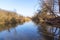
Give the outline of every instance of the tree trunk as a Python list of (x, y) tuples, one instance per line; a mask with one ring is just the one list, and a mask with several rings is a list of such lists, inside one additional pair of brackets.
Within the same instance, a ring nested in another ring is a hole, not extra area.
[(60, 0), (58, 0), (59, 10), (59, 14), (60, 12)]

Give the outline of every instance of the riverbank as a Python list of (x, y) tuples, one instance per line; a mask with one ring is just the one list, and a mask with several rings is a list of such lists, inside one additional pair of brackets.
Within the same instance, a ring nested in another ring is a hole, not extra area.
[(30, 21), (30, 18), (26, 17), (25, 17), (22, 15), (18, 15), (16, 12), (4, 10), (0, 9), (0, 24), (13, 24), (22, 23), (28, 21)]
[(40, 13), (42, 14), (39, 13), (38, 15), (38, 13), (32, 17), (32, 21), (36, 22), (37, 23), (43, 24), (44, 23), (51, 25), (53, 25), (57, 27), (57, 26), (60, 27), (60, 16), (57, 16), (57, 17), (53, 15), (48, 15), (45, 13)]

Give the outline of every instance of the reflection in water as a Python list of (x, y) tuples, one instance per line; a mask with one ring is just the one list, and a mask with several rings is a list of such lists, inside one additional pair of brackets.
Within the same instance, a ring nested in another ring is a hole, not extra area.
[(49, 25), (45, 23), (37, 23), (38, 27), (39, 32), (38, 30), (38, 32), (44, 36), (42, 37), (46, 40), (60, 40), (60, 28), (54, 27), (56, 26)]
[(14, 24), (4, 25), (0, 25), (0, 40), (60, 40), (59, 38), (60, 38), (59, 34), (60, 36), (60, 28), (57, 28), (50, 25), (45, 24), (47, 23), (40, 24), (42, 23), (37, 23), (37, 24), (31, 21), (29, 22), (25, 22), (25, 23), (21, 25), (19, 24)]
[(13, 24), (6, 25), (2, 24), (4, 25), (0, 25), (0, 31), (7, 30), (9, 31), (10, 28), (16, 27), (17, 24), (11, 25)]
[(22, 25), (24, 23), (19, 23), (17, 24), (0, 24), (0, 31), (7, 30), (9, 31), (10, 28), (13, 28), (17, 26), (18, 25)]
[[(22, 25), (18, 25), (15, 27), (9, 29), (9, 32), (6, 28), (6, 30), (2, 30), (0, 33), (0, 40), (38, 40), (39, 33), (38, 35), (37, 30), (37, 28), (35, 24), (31, 22), (27, 22)], [(10, 24), (10, 26), (11, 26), (11, 25)]]

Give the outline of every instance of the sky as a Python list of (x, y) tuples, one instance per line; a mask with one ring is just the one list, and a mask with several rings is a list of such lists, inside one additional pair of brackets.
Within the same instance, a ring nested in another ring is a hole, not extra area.
[(25, 16), (33, 16), (35, 11), (37, 11), (38, 7), (38, 0), (0, 0), (0, 8), (6, 10), (12, 11), (16, 11), (17, 13), (22, 15)]

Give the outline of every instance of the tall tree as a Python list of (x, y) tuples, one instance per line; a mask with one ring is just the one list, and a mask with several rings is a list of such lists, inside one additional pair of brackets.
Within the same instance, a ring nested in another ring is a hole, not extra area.
[(60, 0), (58, 0), (59, 8), (59, 14), (60, 12)]

